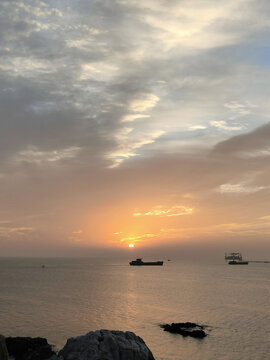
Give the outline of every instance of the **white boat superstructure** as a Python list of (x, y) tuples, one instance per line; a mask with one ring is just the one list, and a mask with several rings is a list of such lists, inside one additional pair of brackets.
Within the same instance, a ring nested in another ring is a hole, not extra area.
[(225, 253), (225, 260), (237, 260), (242, 261), (242, 254), (239, 252), (233, 252), (231, 253)]

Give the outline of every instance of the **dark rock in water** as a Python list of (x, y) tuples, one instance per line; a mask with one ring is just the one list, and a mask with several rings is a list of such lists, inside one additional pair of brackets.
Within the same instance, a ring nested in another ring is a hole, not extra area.
[(56, 352), (52, 351), (52, 346), (48, 344), (47, 340), (45, 338), (15, 337), (7, 337), (6, 340), (6, 344), (8, 351), (9, 355), (14, 357), (15, 360), (46, 360), (50, 358)]
[(190, 322), (187, 322), (183, 323), (173, 323), (170, 325), (169, 326), (173, 328), (178, 328), (193, 329), (198, 328), (203, 329), (204, 327), (205, 326), (194, 323)]
[(53, 356), (50, 360), (155, 360), (150, 350), (141, 338), (137, 336), (132, 332), (113, 331), (105, 330), (97, 330), (99, 331), (90, 332), (85, 335), (68, 339), (66, 344), (63, 349), (59, 351), (58, 356)]
[(179, 334), (183, 336), (190, 336), (196, 338), (203, 338), (207, 336), (207, 335), (204, 330), (203, 331), (204, 327), (205, 326), (201, 325), (194, 323), (188, 322), (184, 323), (180, 323), (164, 324), (160, 326), (166, 331)]

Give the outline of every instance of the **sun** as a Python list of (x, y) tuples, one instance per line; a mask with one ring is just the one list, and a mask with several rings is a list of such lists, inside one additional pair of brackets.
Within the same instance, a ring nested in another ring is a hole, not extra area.
[(128, 244), (129, 248), (134, 248), (134, 244), (129, 244), (129, 246)]

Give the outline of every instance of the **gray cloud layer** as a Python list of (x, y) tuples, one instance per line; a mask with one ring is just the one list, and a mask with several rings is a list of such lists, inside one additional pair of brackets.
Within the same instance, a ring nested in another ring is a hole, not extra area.
[[(34, 237), (31, 245), (50, 239), (58, 239), (65, 244), (69, 234), (80, 226), (80, 220), (88, 212), (101, 219), (105, 208), (111, 215), (114, 208), (130, 202), (128, 206), (130, 213), (146, 200), (154, 206), (173, 196), (179, 199), (190, 193), (197, 198), (197, 207), (206, 209), (220, 209), (220, 218), (231, 212), (240, 221), (239, 213), (247, 200), (256, 205), (254, 212), (248, 210), (245, 222), (257, 216), (268, 216), (266, 199), (269, 192), (269, 79), (268, 53), (269, 2), (218, 1), (214, 4), (210, 1), (128, 1), (67, 1), (12, 0), (0, 2), (0, 97), (1, 119), (0, 146), (1, 220), (10, 222), (2, 226), (2, 241), (12, 240), (17, 247), (22, 239)], [(105, 237), (94, 226), (93, 234), (103, 245)]]

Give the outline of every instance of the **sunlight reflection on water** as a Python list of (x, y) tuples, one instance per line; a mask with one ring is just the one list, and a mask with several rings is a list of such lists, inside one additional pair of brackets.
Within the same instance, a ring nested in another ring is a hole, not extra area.
[[(130, 267), (127, 261), (92, 259), (0, 259), (0, 315), (1, 331), (4, 335), (19, 336), (44, 336), (59, 348), (63, 346), (68, 337), (80, 335), (90, 331), (103, 328), (133, 331), (144, 339), (157, 359), (176, 360), (226, 360), (269, 360), (270, 311), (269, 306), (270, 278), (270, 264), (251, 264), (245, 267), (230, 267), (222, 262), (215, 264), (179, 262), (175, 261), (165, 263), (163, 267)], [(209, 336), (202, 341), (162, 332), (159, 323), (190, 321), (210, 325)], [(45, 262), (46, 268), (40, 268)]]

